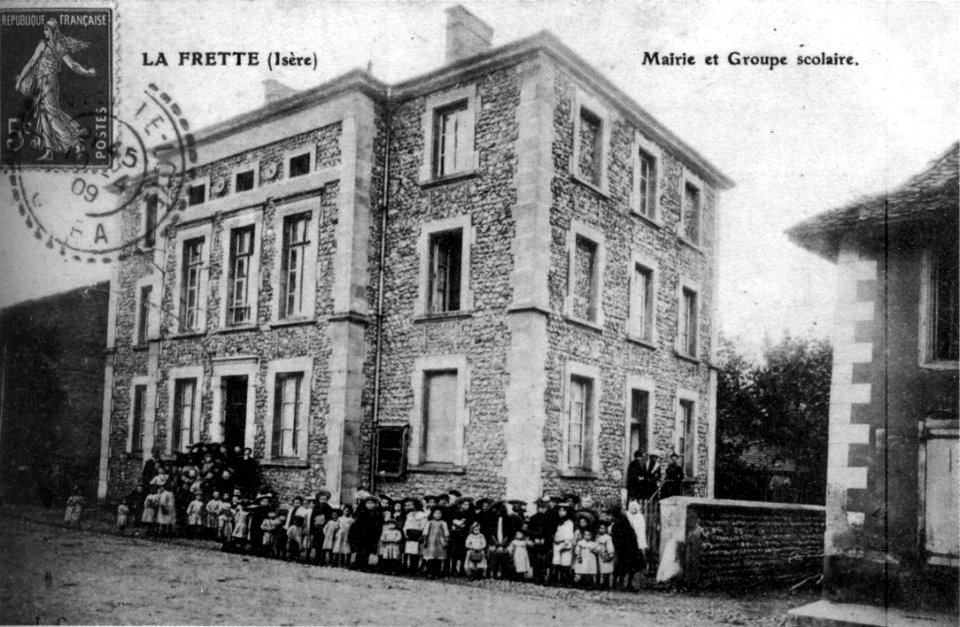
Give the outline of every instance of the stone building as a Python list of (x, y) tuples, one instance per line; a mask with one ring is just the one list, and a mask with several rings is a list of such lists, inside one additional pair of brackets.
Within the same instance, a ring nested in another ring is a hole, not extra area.
[(98, 459), (101, 437), (101, 410), (103, 402), (104, 346), (106, 342), (109, 284), (105, 282), (16, 304), (0, 310), (0, 499), (27, 503), (38, 497), (48, 505), (51, 497), (60, 505), (75, 487), (79, 487), (84, 496), (91, 499), (96, 495)]
[(167, 220), (163, 199), (146, 197), (139, 215), (127, 219), (126, 236), (139, 241), (116, 271), (107, 377), (112, 391), (109, 446), (102, 451), (101, 495), (118, 495), (137, 479), (143, 453), (156, 444), (167, 455), (195, 440), (218, 440), (253, 447), (269, 482), (286, 495), (325, 487), (341, 500), (363, 487), (394, 492), (460, 490), (532, 500), (548, 489), (619, 495), (628, 458), (634, 449), (680, 452), (695, 492), (712, 493), (715, 380), (710, 367), (715, 331), (717, 193), (732, 182), (548, 32), (493, 48), (491, 28), (459, 6), (448, 10), (446, 65), (423, 75), (389, 86), (358, 70), (297, 94), (271, 85), (267, 105), (196, 133), (198, 160)]
[(956, 143), (921, 172), (897, 188), (812, 217), (787, 231), (792, 241), (838, 265), (838, 286), (831, 388), (825, 544), (825, 590), (829, 598), (844, 601), (867, 601), (882, 605), (957, 606), (957, 568), (960, 563), (958, 513), (958, 401), (960, 321), (958, 306), (958, 150)]

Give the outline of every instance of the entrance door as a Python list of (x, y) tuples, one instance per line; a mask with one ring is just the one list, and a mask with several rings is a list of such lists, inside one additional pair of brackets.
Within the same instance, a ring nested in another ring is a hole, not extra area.
[(221, 390), (223, 395), (223, 442), (230, 451), (235, 446), (245, 447), (245, 430), (247, 406), (247, 386), (248, 380), (247, 376), (231, 376), (222, 378)]

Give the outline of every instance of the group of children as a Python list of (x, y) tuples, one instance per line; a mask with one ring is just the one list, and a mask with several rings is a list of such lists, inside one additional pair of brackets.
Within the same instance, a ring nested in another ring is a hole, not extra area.
[(619, 501), (595, 508), (589, 496), (581, 499), (572, 494), (556, 499), (546, 495), (536, 502), (536, 512), (528, 517), (526, 502), (466, 498), (455, 490), (433, 496), (394, 499), (386, 495), (374, 496), (360, 490), (355, 504), (336, 507), (329, 503), (330, 494), (322, 490), (310, 497), (295, 497), (289, 505), (280, 505), (270, 492), (247, 498), (238, 487), (230, 494), (212, 488), (205, 497), (202, 487), (194, 492), (191, 501), (179, 508), (170, 481), (156, 481), (153, 492), (146, 495), (137, 518), (129, 498), (122, 500), (117, 511), (117, 524), (121, 534), (130, 524), (141, 523), (148, 534), (166, 537), (178, 532), (187, 537), (219, 541), (225, 551), (246, 553), (319, 565), (379, 571), (390, 574), (508, 578), (552, 584), (631, 588), (635, 574), (644, 570), (647, 542), (644, 517), (636, 501), (624, 512)]

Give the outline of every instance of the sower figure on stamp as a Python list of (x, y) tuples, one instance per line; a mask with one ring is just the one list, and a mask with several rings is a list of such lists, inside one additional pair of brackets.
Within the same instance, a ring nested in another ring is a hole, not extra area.
[(29, 116), (36, 129), (36, 135), (32, 141), (33, 147), (44, 151), (38, 161), (51, 161), (55, 152), (66, 152), (75, 148), (78, 158), (83, 152), (80, 142), (84, 132), (81, 126), (60, 108), (61, 97), (60, 93), (59, 72), (64, 64), (72, 71), (81, 76), (92, 77), (97, 75), (95, 68), (85, 68), (71, 58), (71, 54), (84, 50), (90, 44), (62, 34), (56, 19), (50, 18), (44, 23), (44, 38), (37, 46), (32, 56), (16, 78), (16, 90), (33, 101)]

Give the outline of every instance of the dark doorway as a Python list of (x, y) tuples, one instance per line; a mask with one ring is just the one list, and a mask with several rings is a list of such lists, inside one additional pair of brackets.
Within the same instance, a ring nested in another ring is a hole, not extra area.
[(245, 431), (247, 400), (247, 376), (231, 376), (222, 378), (221, 389), (223, 396), (223, 431), (224, 443), (231, 452), (234, 446), (245, 447)]

